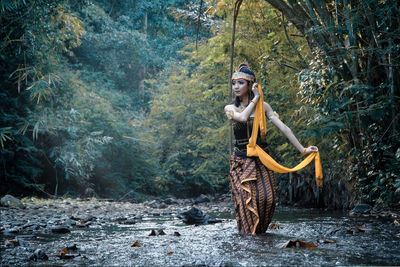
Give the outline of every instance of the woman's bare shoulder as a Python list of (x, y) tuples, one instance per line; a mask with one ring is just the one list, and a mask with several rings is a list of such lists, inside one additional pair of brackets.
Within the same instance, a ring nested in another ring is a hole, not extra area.
[(271, 111), (272, 111), (272, 109), (270, 105), (266, 102), (264, 100), (264, 108), (266, 112)]
[(225, 106), (224, 109), (226, 111), (231, 110), (236, 111), (237, 108), (236, 107), (234, 104), (229, 104)]

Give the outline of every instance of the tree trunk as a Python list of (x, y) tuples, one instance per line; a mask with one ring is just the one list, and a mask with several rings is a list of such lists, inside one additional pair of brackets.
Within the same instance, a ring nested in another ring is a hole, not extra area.
[[(138, 89), (140, 98), (143, 99), (144, 95), (144, 82), (146, 74), (146, 62), (142, 62), (142, 63), (139, 67), (139, 80)], [(148, 14), (146, 10), (143, 21), (143, 32), (147, 38), (148, 22)]]

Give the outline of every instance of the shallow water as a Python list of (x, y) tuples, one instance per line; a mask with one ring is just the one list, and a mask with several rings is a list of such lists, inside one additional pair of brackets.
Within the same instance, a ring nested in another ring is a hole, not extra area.
[[(144, 214), (143, 219), (132, 225), (125, 225), (108, 222), (103, 222), (91, 225), (87, 228), (71, 228), (71, 234), (35, 233), (23, 246), (9, 247), (2, 245), (0, 265), (5, 266), (11, 265), (18, 266), (32, 265), (45, 266), (83, 265), (120, 266), (258, 266), (285, 265), (400, 265), (400, 227), (391, 225), (393, 220), (385, 220), (369, 217), (350, 217), (342, 213), (332, 213), (309, 209), (298, 209), (278, 207), (272, 222), (279, 224), (280, 229), (270, 230), (263, 236), (239, 236), (233, 214), (229, 210), (222, 213), (212, 213), (216, 218), (223, 219), (222, 223), (198, 226), (186, 225), (175, 216), (174, 208), (171, 215)], [(80, 257), (74, 259), (62, 260), (55, 256), (62, 248), (75, 243), (79, 253), (88, 259)], [(292, 239), (298, 239), (318, 245), (318, 248), (281, 248), (282, 243)], [(28, 258), (36, 248), (41, 248), (50, 258), (46, 261), (31, 262)], [(363, 226), (372, 230), (352, 234), (348, 230), (355, 226)], [(163, 229), (167, 235), (149, 236), (152, 229)], [(0, 238), (2, 244), (18, 235), (3, 235)], [(318, 243), (319, 238), (335, 240), (335, 243)], [(136, 240), (140, 243), (141, 247), (130, 247)], [(179, 232), (181, 236), (175, 236), (173, 232)]]

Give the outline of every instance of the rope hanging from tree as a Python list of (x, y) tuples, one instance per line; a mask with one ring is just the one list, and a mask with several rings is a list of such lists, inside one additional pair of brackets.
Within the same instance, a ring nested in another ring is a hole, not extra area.
[[(243, 1), (244, 0), (236, 0), (234, 6), (232, 22), (232, 28), (231, 45), (230, 66), (229, 80), (228, 91), (229, 99), (232, 99), (232, 92), (231, 85), (232, 87), (231, 79), (233, 71), (233, 66), (234, 46), (235, 40), (236, 24), (237, 18), (239, 14), (240, 7)], [(232, 155), (233, 134), (232, 126), (230, 127), (229, 136), (229, 155)]]

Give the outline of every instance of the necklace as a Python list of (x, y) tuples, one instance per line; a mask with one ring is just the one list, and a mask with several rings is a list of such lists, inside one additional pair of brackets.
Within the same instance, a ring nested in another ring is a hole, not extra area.
[(241, 112), (249, 105), (244, 106), (246, 105), (242, 105), (242, 103), (241, 102), (239, 108)]

